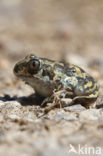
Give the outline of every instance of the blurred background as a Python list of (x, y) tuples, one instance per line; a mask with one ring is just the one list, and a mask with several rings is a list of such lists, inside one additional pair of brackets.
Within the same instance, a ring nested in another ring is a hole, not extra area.
[(4, 59), (9, 64), (8, 60), (12, 61), (16, 61), (24, 56), (29, 53), (33, 53), (38, 56), (43, 57), (47, 57), (53, 59), (59, 60), (64, 59), (73, 63), (78, 63), (82, 62), (81, 64), (87, 61), (97, 60), (101, 58), (103, 54), (103, 16), (102, 18), (103, 12), (103, 1), (93, 0), (69, 0), (71, 1), (63, 0), (21, 0), (1, 0), (0, 3), (0, 61), (1, 67)]

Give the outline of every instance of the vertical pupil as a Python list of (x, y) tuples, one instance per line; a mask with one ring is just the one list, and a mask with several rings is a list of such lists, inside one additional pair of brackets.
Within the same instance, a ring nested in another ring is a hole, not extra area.
[(35, 62), (33, 62), (33, 66), (35, 66)]

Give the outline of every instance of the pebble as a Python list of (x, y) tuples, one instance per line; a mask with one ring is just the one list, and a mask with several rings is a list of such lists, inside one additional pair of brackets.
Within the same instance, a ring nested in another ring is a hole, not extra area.
[(58, 112), (57, 113), (55, 116), (56, 121), (59, 121), (63, 119), (65, 120), (72, 121), (76, 120), (78, 118), (73, 114), (65, 114)]
[(81, 111), (86, 109), (86, 108), (79, 104), (70, 106), (64, 108), (64, 110), (73, 111)]

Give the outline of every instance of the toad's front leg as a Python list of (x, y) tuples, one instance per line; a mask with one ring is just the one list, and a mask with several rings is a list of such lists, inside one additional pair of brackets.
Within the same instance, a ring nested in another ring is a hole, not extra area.
[[(52, 97), (48, 97), (45, 99), (44, 100), (42, 104), (43, 106), (45, 103), (49, 103), (52, 102), (51, 105), (45, 108), (44, 111), (46, 113), (55, 108), (56, 107), (61, 107), (59, 108), (64, 107), (70, 104), (71, 106), (73, 103), (73, 101), (70, 97), (74, 94), (71, 92), (69, 92), (65, 90), (61, 90), (59, 91), (54, 91), (52, 95), (50, 96)], [(69, 97), (69, 99), (66, 98)]]

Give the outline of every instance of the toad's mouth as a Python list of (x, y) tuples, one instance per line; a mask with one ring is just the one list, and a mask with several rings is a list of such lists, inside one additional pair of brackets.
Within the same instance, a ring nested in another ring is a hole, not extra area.
[[(36, 85), (40, 84), (45, 86), (52, 86), (53, 85), (53, 82), (49, 81), (50, 80), (45, 80), (41, 78), (36, 75), (35, 76), (31, 75), (26, 76), (20, 75), (17, 77), (21, 79), (28, 84), (36, 84)], [(51, 84), (52, 84), (52, 85), (51, 85)]]
[(26, 81), (28, 79), (33, 79), (33, 76), (30, 74), (26, 75), (28, 74), (24, 75), (25, 74), (19, 74), (14, 72), (15, 76), (20, 79), (24, 81)]
[(21, 79), (33, 78), (33, 75), (29, 74), (24, 75), (22, 74), (16, 74), (14, 75)]
[(39, 77), (35, 75), (35, 76), (31, 74), (27, 74), (25, 75), (21, 74), (17, 75), (19, 74), (15, 74), (16, 76), (26, 82), (29, 82), (34, 81), (32, 82), (38, 81), (42, 81), (42, 79), (41, 78), (37, 78)]

